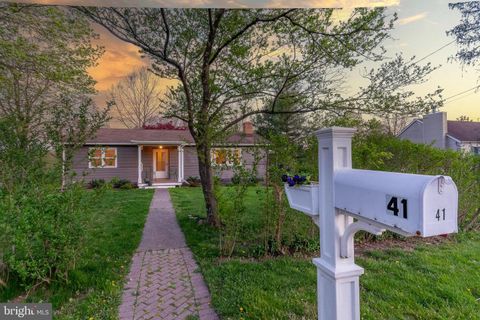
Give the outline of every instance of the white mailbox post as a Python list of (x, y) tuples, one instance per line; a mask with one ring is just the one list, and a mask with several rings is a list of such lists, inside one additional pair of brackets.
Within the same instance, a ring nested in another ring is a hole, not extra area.
[(319, 145), (319, 185), (306, 187), (286, 187), (288, 199), (292, 208), (299, 210), (310, 216), (320, 228), (321, 257), (312, 259), (317, 268), (318, 318), (322, 320), (360, 320), (359, 276), (365, 271), (354, 263), (354, 234), (361, 230), (379, 235), (387, 229), (406, 236), (420, 236), (424, 237), (457, 232), (457, 217), (458, 195), (456, 187), (452, 179), (446, 176), (433, 176), (352, 169), (351, 152), (351, 139), (356, 129), (348, 128), (335, 127), (316, 131)]

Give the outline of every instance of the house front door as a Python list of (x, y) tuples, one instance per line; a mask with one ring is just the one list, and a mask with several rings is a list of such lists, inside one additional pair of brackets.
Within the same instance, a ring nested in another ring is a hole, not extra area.
[(164, 148), (160, 149), (154, 149), (154, 162), (153, 160), (154, 166), (153, 165), (154, 172), (154, 178), (168, 178), (168, 149), (162, 149)]

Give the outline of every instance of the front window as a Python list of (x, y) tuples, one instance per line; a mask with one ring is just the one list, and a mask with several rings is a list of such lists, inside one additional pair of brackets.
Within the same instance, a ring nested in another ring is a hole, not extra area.
[(475, 155), (480, 155), (480, 146), (474, 146), (476, 147), (472, 147), (472, 150)]
[(90, 148), (89, 153), (89, 168), (117, 168), (117, 149), (109, 147), (103, 147), (101, 148)]
[(216, 148), (218, 149), (212, 149), (212, 163), (215, 165), (233, 166), (235, 164), (240, 164), (241, 158), (241, 149), (236, 148), (232, 148), (224, 149)]

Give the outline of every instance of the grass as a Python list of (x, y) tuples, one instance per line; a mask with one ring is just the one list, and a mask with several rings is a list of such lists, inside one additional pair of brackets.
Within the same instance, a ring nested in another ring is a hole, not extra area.
[[(38, 290), (28, 297), (28, 302), (48, 301), (52, 303), (56, 319), (117, 319), (118, 306), (120, 302), (123, 282), (128, 270), (131, 258), (139, 243), (151, 199), (153, 194), (151, 190), (137, 190), (107, 190), (99, 196), (91, 222), (86, 233), (85, 250), (77, 263), (77, 268), (69, 274), (69, 282), (65, 285), (52, 284), (48, 289), (42, 289)], [(9, 290), (9, 292), (0, 292), (3, 301), (13, 298), (10, 294), (16, 290)]]
[[(480, 319), (480, 235), (471, 233), (458, 235), (451, 241), (438, 245), (421, 244), (412, 253), (401, 249), (374, 250), (366, 252), (362, 257), (356, 259), (357, 263), (365, 268), (365, 273), (361, 278), (361, 309), (362, 319)], [(311, 258), (304, 257), (248, 258), (237, 255), (229, 259), (223, 259), (219, 257), (217, 232), (204, 224), (198, 224), (192, 216), (205, 216), (204, 204), (200, 188), (177, 188), (170, 191), (179, 222), (186, 236), (187, 243), (192, 249), (212, 294), (212, 304), (224, 319), (316, 319), (316, 270), (311, 262)], [(258, 188), (251, 188), (248, 193), (246, 220), (257, 221), (259, 214)]]

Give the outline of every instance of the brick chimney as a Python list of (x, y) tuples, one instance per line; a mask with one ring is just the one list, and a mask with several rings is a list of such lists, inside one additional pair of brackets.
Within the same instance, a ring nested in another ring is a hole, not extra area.
[(247, 121), (243, 122), (243, 133), (246, 135), (252, 135), (254, 132), (252, 123), (250, 121)]

